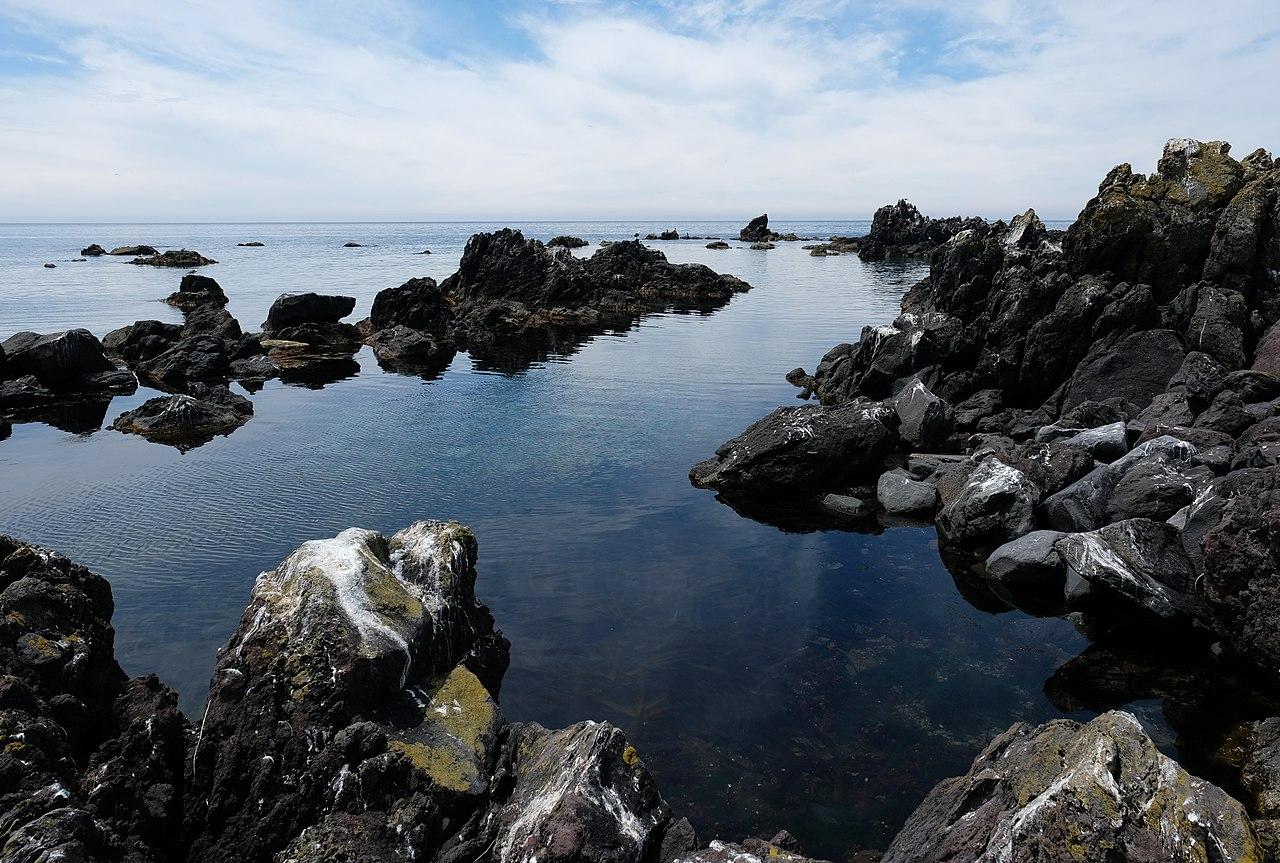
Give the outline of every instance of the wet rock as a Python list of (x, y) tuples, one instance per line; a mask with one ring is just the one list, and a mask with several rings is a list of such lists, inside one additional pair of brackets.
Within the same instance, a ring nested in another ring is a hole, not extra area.
[(871, 512), (865, 501), (853, 495), (830, 493), (821, 498), (819, 506), (825, 511), (838, 517), (853, 519), (866, 517)]
[(729, 243), (722, 241), (714, 241), (705, 245), (705, 248), (713, 250), (726, 250), (730, 248)]
[(975, 467), (955, 499), (946, 504), (938, 514), (937, 525), (940, 540), (953, 547), (968, 549), (993, 548), (1027, 533), (1035, 528), (1035, 509), (1041, 492), (1022, 472), (993, 457), (988, 457)]
[(121, 414), (111, 425), (115, 430), (140, 436), (152, 442), (171, 445), (184, 452), (202, 445), (219, 436), (229, 435), (249, 420), (253, 413), (252, 402), (222, 386), (206, 386), (196, 384), (189, 392), (150, 399), (139, 407)]
[(1070, 534), (1055, 544), (1067, 565), (1066, 598), (1071, 608), (1114, 614), (1119, 604), (1168, 620), (1188, 620), (1203, 615), (1204, 606), (1195, 592), (1196, 571), (1185, 551), (1178, 530), (1169, 524), (1136, 517), (1108, 525), (1095, 531)]
[(1056, 547), (1056, 543), (1068, 535), (1057, 531), (1047, 530), (1035, 530), (996, 548), (987, 559), (984, 573), (994, 592), (1011, 605), (1033, 614), (1044, 615), (1060, 615), (1066, 611), (1065, 598), (1066, 564)]
[(105, 355), (101, 342), (87, 330), (78, 329), (44, 335), (28, 332), (17, 333), (0, 346), (5, 360), (0, 366), (8, 380), (0, 381), (0, 408), (31, 408), (62, 400), (72, 400), (101, 395), (127, 394), (136, 390), (137, 382), (131, 373), (117, 368)]
[[(712, 842), (705, 848), (685, 853), (674, 858), (670, 863), (750, 863), (767, 860), (779, 863), (811, 863), (814, 858), (807, 858), (796, 849), (778, 843), (780, 836), (775, 836), (772, 841), (756, 840), (747, 840), (742, 843), (730, 843), (717, 840)], [(859, 863), (861, 858), (852, 858), (850, 863)]]
[(914, 478), (905, 470), (899, 468), (882, 474), (877, 483), (877, 498), (884, 511), (891, 515), (929, 517), (933, 515), (938, 503), (938, 491), (932, 483)]
[(832, 408), (815, 405), (779, 408), (718, 449), (715, 456), (693, 467), (689, 477), (695, 486), (742, 493), (799, 492), (829, 490), (869, 474), (892, 447), (896, 436), (885, 423), (891, 423), (892, 410), (873, 403), (859, 402)]
[(95, 243), (81, 250), (80, 255), (86, 257), (95, 257), (105, 255), (107, 254), (106, 250), (100, 245)]
[(402, 325), (396, 325), (376, 332), (366, 340), (372, 348), (379, 362), (386, 367), (396, 369), (417, 369), (428, 367), (443, 371), (455, 354), (451, 343), (438, 341), (429, 335)]
[(152, 256), (158, 254), (158, 250), (153, 247), (145, 245), (135, 245), (114, 248), (106, 254), (117, 256)]
[(590, 243), (578, 237), (562, 235), (553, 238), (547, 242), (547, 248), (558, 247), (562, 247), (571, 249), (588, 247)]
[(174, 386), (189, 382), (210, 382), (224, 380), (230, 375), (232, 361), (224, 339), (210, 335), (184, 335), (182, 339), (155, 357), (139, 362), (136, 366), (139, 376), (152, 382), (168, 386)]
[(148, 257), (139, 257), (132, 260), (130, 264), (144, 265), (162, 267), (187, 268), (199, 267), (218, 263), (216, 261), (205, 257), (199, 253), (191, 250), (181, 249), (183, 250), (170, 250), (160, 254), (153, 253)]
[(1220, 788), (1194, 777), (1160, 752), (1133, 715), (1112, 711), (1084, 724), (1060, 719), (1035, 728), (1019, 723), (994, 739), (976, 759), (967, 775), (941, 782), (912, 815), (882, 859), (882, 863), (931, 863), (945, 861), (998, 859), (1016, 863), (1052, 860), (1125, 860), (1137, 863), (1262, 859), (1246, 810)]
[(193, 273), (183, 275), (178, 291), (170, 295), (165, 301), (170, 305), (185, 310), (191, 310), (203, 305), (226, 306), (228, 302), (226, 294), (215, 279)]
[(354, 311), (355, 299), (351, 297), (318, 294), (310, 292), (300, 293), (284, 294), (277, 298), (269, 310), (267, 320), (263, 323), (264, 332), (278, 332), (289, 328), (307, 324), (327, 324), (336, 323)]
[(259, 248), (265, 246), (265, 244), (259, 241), (251, 241), (247, 242), (237, 243), (237, 247), (241, 247)]

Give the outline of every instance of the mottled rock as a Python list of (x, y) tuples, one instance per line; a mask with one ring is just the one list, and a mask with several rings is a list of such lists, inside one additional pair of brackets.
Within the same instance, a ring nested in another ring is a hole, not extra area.
[(1066, 597), (1068, 605), (1074, 609), (1114, 613), (1125, 606), (1171, 620), (1188, 620), (1201, 615), (1205, 607), (1195, 592), (1195, 568), (1184, 549), (1177, 529), (1166, 523), (1136, 518), (1110, 524), (1095, 531), (1067, 535), (1055, 545), (1067, 564)]
[(942, 508), (937, 519), (939, 539), (951, 546), (968, 549), (993, 548), (1029, 532), (1035, 528), (1035, 508), (1041, 492), (1022, 472), (993, 457), (988, 457), (976, 467), (956, 498)]
[(1017, 724), (993, 740), (975, 760), (967, 775), (941, 782), (911, 816), (882, 859), (882, 863), (937, 863), (966, 860), (999, 860), (1015, 863), (1062, 861), (1153, 863), (1207, 863), (1261, 860), (1261, 852), (1245, 809), (1221, 789), (1189, 774), (1160, 752), (1134, 716), (1114, 710), (1084, 724), (1060, 719), (1038, 727)]

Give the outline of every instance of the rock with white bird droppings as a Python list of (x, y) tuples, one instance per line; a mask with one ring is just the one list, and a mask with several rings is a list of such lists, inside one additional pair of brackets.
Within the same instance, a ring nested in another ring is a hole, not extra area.
[(940, 540), (952, 546), (967, 549), (993, 548), (1032, 531), (1035, 527), (1035, 508), (1040, 496), (1039, 490), (1025, 474), (994, 457), (988, 457), (975, 468), (956, 498), (948, 503), (938, 515), (937, 526)]
[(1049, 863), (1053, 861), (1085, 863), (1250, 863), (1264, 858), (1244, 807), (1217, 786), (1191, 775), (1159, 750), (1133, 715), (1113, 710), (1085, 724), (1060, 719), (1035, 728), (1020, 722), (998, 737), (976, 758), (967, 774), (940, 782), (909, 819), (884, 856), (881, 863), (937, 863), (962, 860), (1013, 863)]

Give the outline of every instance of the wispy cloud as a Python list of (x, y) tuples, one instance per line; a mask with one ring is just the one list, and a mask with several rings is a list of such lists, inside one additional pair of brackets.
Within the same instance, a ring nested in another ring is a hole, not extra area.
[(1006, 215), (1032, 204), (1050, 216), (1072, 216), (1110, 165), (1126, 159), (1148, 169), (1165, 138), (1176, 135), (1227, 138), (1242, 148), (1280, 144), (1272, 81), (1280, 62), (1280, 38), (1262, 29), (1271, 2), (1225, 2), (1206, 17), (1202, 3), (1081, 0), (1053, 5), (1001, 0), (956, 5), (935, 0), (698, 0), (694, 2), (412, 3), (390, 0), (356, 5), (278, 0), (152, 3), (144, 15), (129, 0), (101, 0), (89, 20), (74, 0), (0, 0), (0, 191), (0, 219), (144, 219), (741, 217), (766, 209), (777, 217), (861, 217), (885, 201), (908, 195), (929, 211)]

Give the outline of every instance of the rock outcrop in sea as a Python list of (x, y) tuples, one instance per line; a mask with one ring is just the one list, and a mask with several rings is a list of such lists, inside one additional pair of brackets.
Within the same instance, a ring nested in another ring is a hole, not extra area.
[(964, 230), (988, 228), (986, 221), (978, 217), (931, 218), (924, 215), (912, 204), (901, 198), (896, 204), (881, 206), (874, 214), (868, 234), (864, 237), (832, 237), (829, 242), (811, 247), (811, 255), (818, 256), (855, 252), (863, 261), (878, 261), (890, 258), (913, 257), (927, 257), (938, 246)]
[[(1237, 162), (1226, 143), (1178, 139), (1168, 143), (1153, 175), (1135, 174), (1127, 164), (1112, 170), (1065, 236), (1053, 237), (1031, 210), (1006, 223), (968, 225), (932, 250), (929, 276), (909, 290), (893, 324), (865, 328), (857, 341), (831, 349), (811, 375), (797, 368), (787, 378), (820, 404), (778, 409), (691, 470), (693, 483), (715, 489), (739, 510), (769, 520), (771, 509), (810, 510), (817, 524), (822, 498), (832, 494), (867, 504), (860, 512), (935, 518), (942, 552), (969, 597), (983, 607), (1088, 619), (1091, 638), (1119, 627), (1146, 625), (1207, 637), (1221, 651), (1275, 678), (1280, 660), (1280, 379), (1275, 375), (1280, 309), (1280, 170), (1261, 149)], [(925, 223), (903, 207), (884, 223), (928, 241)]]

